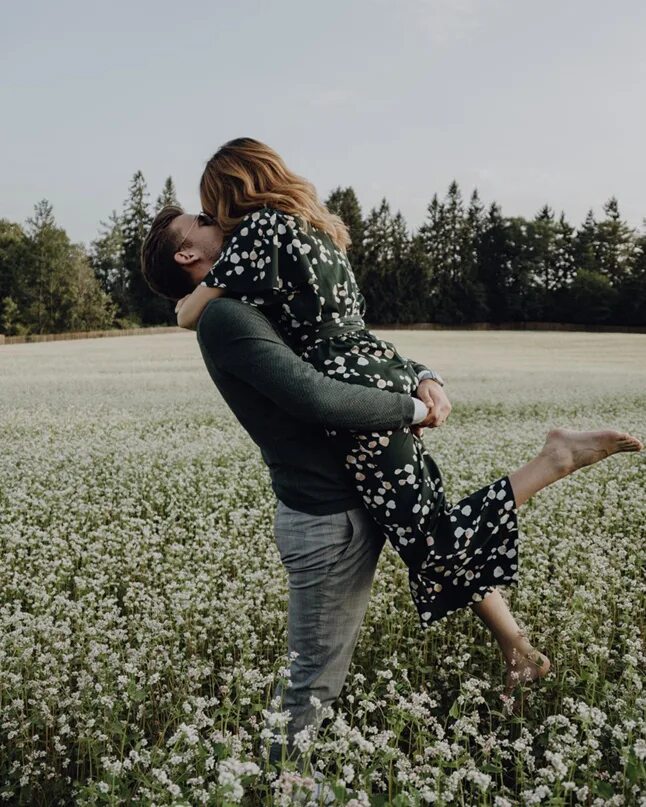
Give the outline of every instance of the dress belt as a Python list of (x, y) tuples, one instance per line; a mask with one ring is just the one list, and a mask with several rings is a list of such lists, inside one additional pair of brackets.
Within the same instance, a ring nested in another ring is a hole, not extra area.
[(355, 316), (348, 316), (348, 317), (331, 320), (323, 323), (317, 327), (315, 326), (312, 334), (316, 337), (326, 338), (346, 332), (365, 329), (365, 323), (361, 317)]

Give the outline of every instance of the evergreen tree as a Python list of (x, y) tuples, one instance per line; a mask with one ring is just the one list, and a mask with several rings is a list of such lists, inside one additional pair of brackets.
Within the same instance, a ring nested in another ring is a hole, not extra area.
[(156, 214), (163, 208), (170, 205), (177, 206), (179, 205), (176, 194), (176, 190), (171, 175), (165, 181), (162, 191), (156, 200), (154, 212)]
[(29, 249), (29, 240), (24, 230), (20, 225), (0, 218), (0, 307), (4, 304), (5, 300), (12, 299), (8, 309), (12, 312), (15, 305), (18, 313), (12, 313), (7, 321), (12, 323), (12, 330), (3, 327), (4, 334), (15, 333), (21, 321), (20, 311), (24, 311), (28, 294), (30, 290), (29, 268), (32, 260)]
[(392, 265), (394, 255), (393, 242), (393, 227), (391, 211), (387, 200), (383, 198), (378, 208), (371, 208), (365, 223), (362, 250), (365, 262), (362, 280), (357, 279), (366, 302), (366, 317), (370, 323), (380, 323), (391, 319), (392, 315), (389, 311), (390, 305), (387, 294), (387, 277), (389, 269)]
[(538, 318), (545, 321), (556, 321), (562, 316), (560, 308), (561, 291), (573, 278), (575, 267), (572, 240), (572, 229), (567, 223), (562, 212), (560, 219), (556, 222), (552, 209), (546, 204), (527, 226), (524, 254), (530, 265), (531, 280), (540, 294), (541, 305)]
[(572, 318), (571, 314), (574, 301), (572, 286), (577, 272), (574, 228), (566, 221), (564, 212), (562, 211), (559, 221), (555, 223), (555, 232), (553, 263), (554, 288), (549, 292), (545, 301), (544, 315), (547, 320), (555, 322), (570, 322)]
[(485, 225), (485, 219), (484, 208), (480, 201), (477, 189), (474, 189), (470, 199), (469, 207), (462, 224), (461, 235), (461, 275), (457, 293), (463, 295), (461, 304), (463, 313), (462, 320), (467, 322), (488, 321), (489, 317), (489, 310), (486, 299), (486, 291), (480, 279), (478, 266), (479, 256)]
[(405, 220), (399, 210), (390, 222), (390, 255), (385, 264), (385, 271), (382, 280), (383, 295), (382, 308), (383, 313), (380, 322), (389, 324), (412, 321), (410, 310), (414, 301), (412, 297), (415, 293), (415, 287), (417, 279), (416, 267), (410, 262), (411, 240)]
[(556, 233), (553, 210), (546, 204), (529, 225), (527, 235), (526, 254), (531, 257), (533, 278), (545, 294), (553, 290), (556, 286)]
[(366, 300), (366, 315), (368, 322), (382, 324), (418, 322), (426, 318), (427, 272), (423, 247), (418, 239), (414, 242), (410, 235), (404, 218), (400, 211), (392, 215), (389, 204), (384, 197), (379, 206), (371, 210), (365, 223), (362, 247), (365, 268), (360, 286)]
[(625, 279), (630, 275), (635, 255), (635, 231), (622, 220), (619, 212), (618, 203), (616, 197), (611, 197), (603, 206), (605, 217), (597, 226), (598, 257), (600, 265), (600, 271), (607, 277), (614, 288), (620, 287)]
[(92, 242), (91, 249), (91, 261), (93, 269), (102, 287), (111, 297), (116, 304), (118, 316), (122, 317), (127, 316), (130, 307), (129, 302), (129, 280), (124, 261), (124, 241), (122, 220), (114, 210), (107, 222), (101, 222), (102, 231), (97, 239)]
[(461, 194), (457, 184), (454, 180), (449, 187), (445, 201), (440, 204), (435, 194), (427, 210), (427, 219), (420, 228), (419, 234), (426, 248), (430, 274), (429, 306), (431, 319), (443, 323), (452, 323), (482, 320), (487, 318), (487, 308), (484, 289), (478, 277), (477, 268), (477, 253), (482, 221), (482, 213), (477, 195), (472, 196), (469, 212), (465, 215)]
[(476, 245), (484, 231), (486, 224), (486, 215), (484, 211), (484, 207), (481, 203), (477, 189), (474, 189), (471, 196), (467, 216), (468, 229)]
[(574, 229), (566, 220), (564, 211), (562, 211), (558, 221), (555, 226), (556, 253), (554, 260), (554, 269), (556, 284), (557, 288), (566, 288), (572, 283), (576, 270), (576, 262), (574, 238)]
[(496, 322), (532, 320), (536, 318), (540, 307), (537, 290), (532, 281), (532, 263), (526, 255), (527, 222), (522, 217), (504, 218), (498, 205), (494, 201), (488, 210), (485, 227), (481, 240), (478, 267), (478, 276), (484, 287), (491, 321)]
[(125, 274), (128, 280), (128, 294), (125, 313), (132, 320), (147, 325), (175, 323), (174, 305), (171, 301), (154, 294), (148, 286), (141, 271), (141, 250), (143, 242), (152, 222), (145, 179), (141, 171), (137, 171), (131, 180), (128, 197), (125, 202), (122, 218), (123, 256), (123, 263)]
[(402, 272), (406, 278), (406, 292), (400, 304), (397, 321), (401, 323), (416, 323), (429, 322), (431, 318), (429, 307), (429, 279), (431, 275), (431, 268), (423, 239), (418, 233), (411, 238), (409, 249), (403, 262)]
[(571, 300), (571, 307), (569, 313), (569, 321), (582, 324), (604, 324), (610, 321), (617, 304), (619, 293), (612, 285), (608, 277), (599, 272), (579, 267), (575, 277), (569, 289), (569, 296)]
[(614, 321), (621, 324), (630, 325), (646, 325), (646, 218), (643, 223), (645, 231), (635, 239), (631, 271), (623, 279), (618, 288), (618, 294), (615, 304)]
[(576, 233), (574, 240), (574, 246), (575, 264), (577, 268), (581, 268), (590, 271), (599, 271), (600, 267), (599, 254), (600, 252), (597, 235), (597, 223), (592, 209), (590, 209), (587, 214), (584, 222)]
[(427, 208), (427, 215), (417, 234), (424, 248), (429, 275), (428, 280), (428, 293), (427, 306), (429, 320), (441, 322), (451, 322), (450, 313), (448, 319), (442, 316), (442, 303), (443, 287), (446, 283), (446, 276), (443, 271), (443, 263), (446, 251), (444, 222), (445, 216), (444, 204), (440, 203), (435, 193)]
[(128, 281), (128, 294), (125, 313), (140, 322), (145, 322), (144, 312), (148, 305), (148, 300), (150, 292), (141, 274), (140, 253), (145, 236), (152, 222), (152, 218), (149, 208), (148, 193), (144, 177), (141, 171), (137, 171), (133, 176), (129, 188), (129, 194), (124, 203), (123, 213), (121, 217), (122, 225), (124, 271)]
[(69, 298), (68, 278), (66, 274), (69, 242), (63, 230), (56, 226), (52, 206), (45, 198), (35, 205), (33, 217), (27, 219), (31, 258), (31, 292), (26, 319), (32, 331), (39, 333), (56, 333), (64, 330), (63, 324), (65, 317), (64, 312), (70, 303)]
[(340, 216), (348, 228), (352, 244), (348, 247), (347, 256), (359, 285), (361, 287), (366, 269), (363, 248), (364, 231), (365, 227), (359, 202), (353, 188), (349, 187), (342, 189), (338, 187), (330, 193), (325, 203), (330, 212)]

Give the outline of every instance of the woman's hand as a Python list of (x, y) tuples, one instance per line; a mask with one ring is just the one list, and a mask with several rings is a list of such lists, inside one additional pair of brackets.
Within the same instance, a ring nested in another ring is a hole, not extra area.
[(205, 307), (211, 300), (224, 295), (226, 290), (220, 287), (214, 288), (198, 285), (191, 294), (189, 294), (177, 301), (175, 311), (177, 315), (177, 323), (179, 327), (192, 330), (196, 330), (199, 319)]
[(178, 300), (177, 302), (174, 310), (176, 314), (178, 314), (182, 306), (190, 295), (191, 294), (189, 294)]

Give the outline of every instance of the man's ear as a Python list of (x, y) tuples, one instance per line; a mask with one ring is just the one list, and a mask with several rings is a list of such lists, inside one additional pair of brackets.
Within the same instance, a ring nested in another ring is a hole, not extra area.
[(194, 251), (189, 249), (190, 250), (185, 250), (179, 251), (174, 254), (174, 260), (184, 268), (189, 268), (196, 262), (200, 260), (200, 258)]

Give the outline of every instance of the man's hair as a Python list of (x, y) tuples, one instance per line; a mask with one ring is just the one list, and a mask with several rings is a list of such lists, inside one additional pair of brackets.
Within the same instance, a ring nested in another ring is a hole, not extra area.
[(158, 294), (175, 301), (194, 291), (194, 284), (190, 277), (176, 261), (174, 256), (181, 241), (180, 234), (173, 231), (170, 226), (175, 219), (185, 211), (179, 206), (172, 205), (162, 208), (155, 218), (142, 246), (141, 255), (141, 267), (144, 278), (152, 290)]

